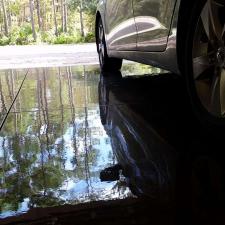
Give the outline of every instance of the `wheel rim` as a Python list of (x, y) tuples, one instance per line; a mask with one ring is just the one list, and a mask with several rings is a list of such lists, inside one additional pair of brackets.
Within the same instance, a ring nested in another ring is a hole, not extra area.
[(193, 76), (198, 97), (205, 109), (212, 115), (221, 118), (225, 118), (225, 12), (225, 0), (207, 0), (202, 10), (197, 26), (194, 37), (193, 46)]
[(100, 64), (102, 67), (104, 60), (105, 54), (105, 50), (104, 35), (104, 30), (102, 25), (100, 22), (98, 32), (98, 51)]

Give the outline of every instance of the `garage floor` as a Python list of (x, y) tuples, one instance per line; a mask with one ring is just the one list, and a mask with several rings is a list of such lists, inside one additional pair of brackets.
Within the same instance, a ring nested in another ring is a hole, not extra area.
[[(182, 224), (224, 224), (224, 167), (220, 145), (222, 140), (212, 139), (195, 117), (191, 109), (182, 79), (167, 72), (137, 64), (126, 64), (121, 72), (110, 72), (100, 75), (98, 65), (43, 68), (1, 70), (0, 75), (0, 197), (0, 223), (5, 224), (13, 224), (16, 220), (18, 224), (39, 224), (71, 224), (78, 219), (86, 224), (150, 224), (173, 224), (182, 222)], [(106, 170), (104, 181), (100, 179), (100, 174)]]

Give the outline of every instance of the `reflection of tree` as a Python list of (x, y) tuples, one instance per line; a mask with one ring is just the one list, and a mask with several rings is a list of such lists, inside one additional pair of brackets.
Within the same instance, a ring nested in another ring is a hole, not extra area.
[(2, 80), (1, 75), (0, 78), (0, 92), (1, 102), (1, 106), (2, 110), (1, 113), (6, 113), (7, 111), (5, 100), (5, 97), (3, 93)]
[(77, 142), (76, 135), (77, 131), (76, 124), (75, 118), (76, 119), (75, 115), (76, 113), (74, 103), (74, 93), (73, 88), (72, 75), (72, 71), (71, 67), (67, 67), (66, 72), (67, 72), (68, 88), (69, 101), (71, 110), (71, 121), (73, 133), (72, 138), (73, 143), (74, 155), (73, 163), (74, 165), (78, 163), (77, 156), (78, 153), (77, 148)]
[(46, 73), (46, 69), (47, 68), (43, 69), (44, 77), (44, 89), (43, 87), (44, 93), (43, 92), (44, 96), (44, 107), (45, 109), (43, 113), (44, 117), (44, 119), (46, 126), (46, 130), (45, 132), (46, 136), (46, 140), (47, 150), (49, 154), (49, 158), (50, 156), (49, 148), (50, 142), (49, 138), (50, 130), (50, 125), (49, 116), (48, 107), (47, 92), (47, 88)]
[[(0, 175), (1, 173), (0, 185), (3, 186), (4, 189), (6, 183), (5, 182), (6, 179), (5, 174), (6, 171), (4, 170), (7, 170), (7, 152), (5, 146), (6, 139), (4, 137), (2, 143), (1, 148), (3, 152), (3, 158), (0, 162), (1, 167), (0, 168), (1, 168)], [(0, 206), (2, 205), (1, 203)]]
[[(17, 113), (18, 111), (17, 116), (20, 121), (21, 119), (22, 121), (22, 112), (21, 114), (22, 111), (21, 98), (20, 94), (18, 97), (17, 95), (17, 102), (15, 103), (17, 108)], [(18, 84), (19, 78), (18, 71), (17, 70), (13, 72), (16, 74), (16, 80)]]
[(90, 197), (90, 190), (91, 182), (90, 175), (89, 162), (88, 158), (89, 150), (91, 150), (92, 149), (88, 149), (88, 139), (89, 137), (89, 142), (91, 142), (90, 139), (90, 135), (89, 130), (90, 132), (88, 121), (88, 108), (87, 101), (88, 103), (87, 94), (87, 76), (85, 70), (85, 66), (83, 66), (84, 70), (84, 75), (85, 83), (84, 81), (85, 95), (85, 120), (84, 137), (84, 141), (85, 159), (85, 173), (87, 185), (88, 190), (88, 194)]
[[(15, 98), (16, 94), (15, 85), (15, 75), (13, 70), (11, 68), (10, 72), (10, 76), (11, 88), (12, 88), (11, 93), (12, 97), (11, 95), (11, 101), (13, 102)], [(17, 121), (18, 117), (17, 119), (18, 114), (16, 113), (17, 111), (17, 105), (15, 104), (13, 104), (13, 109), (15, 113), (14, 114), (14, 132), (16, 133), (18, 132), (17, 127), (18, 119)]]
[(127, 184), (125, 180), (119, 180), (119, 182), (118, 180), (114, 186), (113, 185), (112, 191), (112, 195), (114, 195), (118, 193), (118, 195), (122, 197), (123, 195), (124, 197), (126, 190), (127, 192)]
[[(174, 2), (170, 0), (157, 0), (153, 1), (145, 0), (139, 0), (138, 4), (135, 4), (135, 8), (134, 10), (136, 15), (141, 16), (139, 15), (146, 16), (151, 16), (157, 18), (161, 23), (167, 27), (170, 25), (171, 21), (171, 17), (167, 15), (171, 15), (173, 10), (174, 4)], [(146, 10), (143, 10), (144, 9)]]
[[(88, 101), (95, 101), (90, 96), (96, 95), (93, 83), (89, 82), (85, 67), (80, 67), (78, 72), (74, 71), (71, 67), (54, 70), (48, 69), (36, 69), (34, 73), (30, 74), (30, 78), (25, 83), (12, 110), (19, 113), (9, 114), (6, 124), (0, 134), (0, 212), (10, 210), (16, 211), (21, 207), (21, 203), (28, 199), (28, 207), (47, 206), (51, 206), (61, 204), (64, 195), (68, 196), (68, 191), (64, 184), (72, 181), (75, 185), (81, 181), (86, 184), (83, 191), (83, 196), (79, 197), (75, 192), (74, 198), (78, 202), (86, 201), (88, 199), (99, 199), (101, 192), (92, 188), (93, 184), (92, 182), (93, 178), (98, 178), (98, 174), (93, 166), (97, 165), (97, 151), (95, 146), (99, 145), (101, 133), (99, 136), (99, 141), (92, 145), (92, 116), (91, 111), (88, 107)], [(17, 94), (16, 88), (20, 78), (16, 71), (8, 71), (4, 77), (0, 75), (0, 96), (1, 104), (7, 111), (7, 103), (13, 101)], [(104, 129), (95, 125), (96, 131)], [(21, 112), (23, 108), (28, 112)], [(97, 70), (91, 73), (97, 74)], [(66, 167), (68, 164), (73, 166)], [(55, 76), (51, 76), (51, 72)]]
[(41, 132), (42, 122), (41, 113), (42, 111), (45, 123), (46, 124), (45, 116), (45, 112), (43, 104), (42, 91), (42, 79), (40, 79), (39, 69), (37, 69), (37, 93), (38, 111), (38, 117), (37, 121), (38, 125), (37, 124), (38, 130), (37, 128), (38, 135), (38, 139), (40, 144), (41, 158), (41, 171), (43, 183), (44, 194), (44, 196), (46, 192), (45, 187), (47, 186), (46, 183), (46, 179), (44, 165), (44, 142), (42, 141)]
[(61, 153), (62, 153), (64, 146), (64, 141), (65, 143), (64, 138), (64, 109), (62, 93), (63, 93), (62, 86), (62, 79), (61, 68), (58, 69), (58, 74), (59, 90), (59, 98), (61, 114), (60, 113), (61, 119), (60, 125), (61, 135), (61, 140), (59, 145), (58, 143), (58, 149), (57, 149), (59, 156), (59, 158)]
[(131, 9), (132, 9), (132, 1), (128, 0), (119, 1), (119, 2), (116, 0), (112, 0), (107, 2), (108, 5), (107, 8), (112, 10), (108, 10), (108, 17), (110, 18), (109, 23), (110, 23), (109, 26), (113, 28), (122, 22), (127, 20), (133, 17), (133, 13)]

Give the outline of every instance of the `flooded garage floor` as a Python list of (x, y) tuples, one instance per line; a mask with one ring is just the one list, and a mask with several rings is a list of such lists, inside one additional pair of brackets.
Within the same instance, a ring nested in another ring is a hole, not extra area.
[[(165, 220), (172, 217), (167, 224), (172, 224), (185, 216), (188, 224), (202, 224), (206, 221), (210, 224), (219, 224), (223, 219), (223, 202), (225, 198), (224, 185), (224, 165), (220, 153), (220, 141), (209, 138), (202, 125), (198, 123), (191, 109), (182, 79), (172, 74), (142, 65), (133, 64), (124, 66), (122, 72), (111, 72), (100, 74), (98, 66), (85, 66), (12, 70), (0, 71), (0, 222), (6, 224), (35, 209), (43, 211), (35, 211), (37, 218), (45, 214), (43, 210), (48, 210), (54, 207), (54, 224), (64, 224), (58, 221), (60, 213), (70, 206), (84, 203), (93, 202), (92, 209), (107, 208), (111, 207), (112, 211), (108, 210), (106, 215), (98, 217), (96, 212), (89, 217), (92, 222), (108, 220), (107, 214), (122, 219), (121, 215), (123, 204), (128, 208), (128, 212), (133, 215), (131, 224), (149, 224), (149, 220), (155, 224), (166, 223), (161, 219), (156, 220), (154, 216), (148, 217), (148, 211), (151, 206), (151, 211), (160, 217), (160, 213), (166, 214)], [(80, 215), (76, 208), (76, 214), (70, 207), (70, 214), (66, 222), (76, 220)], [(34, 224), (50, 224), (48, 220), (40, 222)], [(106, 222), (102, 224), (115, 224)]]

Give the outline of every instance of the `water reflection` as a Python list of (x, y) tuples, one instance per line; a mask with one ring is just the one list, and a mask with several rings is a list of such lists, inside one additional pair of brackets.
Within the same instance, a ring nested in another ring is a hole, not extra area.
[[(119, 182), (107, 183), (100, 182), (99, 173), (104, 167), (114, 165), (116, 162), (115, 156), (112, 151), (109, 138), (102, 126), (99, 114), (97, 88), (99, 76), (98, 68), (87, 68), (83, 67), (75, 68), (68, 67), (66, 68), (38, 69), (30, 71), (0, 133), (0, 217), (3, 218), (25, 212), (31, 208), (61, 205), (66, 203), (75, 204), (88, 201), (92, 201), (104, 199), (124, 198), (131, 195), (129, 191), (126, 187), (120, 187)], [(2, 96), (7, 99), (7, 90), (0, 92)], [(12, 101), (8, 96), (8, 102)], [(23, 72), (20, 77), (24, 77)], [(1, 76), (2, 80), (5, 76)]]
[[(222, 155), (219, 151), (223, 145), (223, 140), (214, 140), (195, 119), (188, 101), (182, 79), (170, 74), (143, 66), (138, 67), (134, 64), (123, 66), (123, 73), (112, 73), (102, 74), (99, 82), (99, 71), (97, 67), (85, 67), (45, 68), (30, 70), (22, 86), (23, 72), (18, 74), (18, 85), (21, 89), (15, 87), (14, 96), (18, 95), (13, 105), (9, 93), (13, 83), (9, 82), (9, 89), (6, 84), (0, 89), (1, 99), (1, 106), (7, 105), (6, 112), (12, 104), (12, 107), (3, 128), (0, 132), (0, 217), (4, 218), (26, 212), (33, 208), (63, 205), (67, 203), (74, 204), (91, 201), (105, 200), (138, 196), (144, 197), (150, 201), (152, 206), (157, 201), (157, 211), (163, 205), (169, 206), (177, 217), (181, 217), (181, 225), (184, 217), (188, 219), (192, 215), (199, 219), (212, 218), (222, 218), (224, 199), (224, 164)], [(7, 70), (0, 75), (2, 84), (4, 84)], [(145, 208), (148, 212), (141, 213), (148, 215), (150, 209)], [(138, 75), (146, 73), (150, 74), (145, 76)], [(100, 178), (107, 181), (102, 183)], [(148, 201), (143, 205), (149, 205)]]
[[(1, 126), (4, 120), (6, 115), (9, 111), (12, 106), (12, 104), (14, 101), (20, 88), (21, 88), (23, 81), (25, 78), (28, 71), (26, 70), (2, 70), (4, 71), (0, 71), (0, 126)], [(18, 100), (18, 105), (17, 105), (19, 108), (21, 105), (19, 99)], [(14, 105), (13, 106), (14, 110), (16, 106)]]

